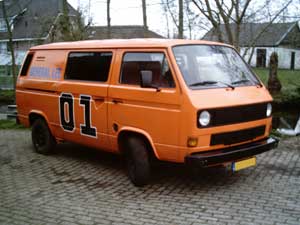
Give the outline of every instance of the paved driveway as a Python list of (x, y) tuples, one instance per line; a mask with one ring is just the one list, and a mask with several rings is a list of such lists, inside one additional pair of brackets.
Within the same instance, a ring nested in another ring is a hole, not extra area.
[(300, 224), (300, 137), (282, 141), (278, 149), (258, 156), (258, 167), (244, 170), (233, 174), (229, 171), (224, 169), (213, 169), (202, 171), (198, 174), (191, 175), (184, 166), (176, 165), (157, 165), (155, 169), (155, 175), (151, 184), (143, 188), (136, 188), (128, 180), (123, 165), (122, 159), (116, 156), (85, 148), (77, 145), (67, 144), (58, 145), (56, 155), (46, 156), (35, 154), (31, 146), (30, 132), (26, 130), (16, 131), (6, 131), (0, 130), (0, 224), (170, 224)]

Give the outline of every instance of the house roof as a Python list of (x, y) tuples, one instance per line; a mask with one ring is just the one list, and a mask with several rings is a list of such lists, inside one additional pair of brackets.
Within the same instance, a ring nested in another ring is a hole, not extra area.
[(132, 26), (111, 26), (110, 31), (110, 37), (108, 34), (108, 27), (106, 26), (96, 26), (90, 27), (88, 31), (89, 33), (88, 39), (92, 40), (103, 39), (109, 39), (107, 38), (115, 39), (119, 39), (140, 38), (164, 38), (164, 37), (150, 30), (146, 30), (143, 26), (138, 26), (134, 25)]
[[(49, 31), (51, 26), (55, 19), (62, 11), (62, 0), (17, 0), (13, 1), (9, 0), (4, 0), (7, 8), (7, 13), (9, 17), (13, 17), (17, 15), (22, 11), (25, 12), (15, 18), (14, 20), (13, 33), (13, 39), (38, 39), (45, 38)], [(0, 32), (0, 40), (7, 40), (8, 36), (6, 32)], [(74, 15), (78, 12), (68, 4), (69, 12), (70, 15)], [(3, 18), (2, 10), (0, 10), (0, 18)]]
[[(259, 38), (255, 42), (257, 46), (278, 46), (284, 39), (287, 35), (293, 28), (297, 27), (297, 22), (292, 22), (288, 23), (275, 23), (271, 24), (267, 23), (246, 23), (241, 25), (240, 38), (239, 42), (241, 46), (249, 46), (256, 38), (259, 33), (263, 32)], [(217, 41), (218, 39), (216, 29), (212, 28), (211, 30), (206, 33), (202, 39), (207, 40)], [(224, 42), (228, 43), (228, 40), (226, 34), (225, 26), (223, 23), (220, 27)], [(235, 24), (230, 24), (230, 29), (235, 31), (236, 26)]]
[(67, 49), (84, 49), (107, 48), (161, 48), (165, 48), (174, 46), (179, 45), (202, 44), (211, 45), (217, 45), (228, 46), (228, 45), (216, 42), (197, 40), (172, 39), (166, 39), (146, 38), (141, 39), (120, 39), (98, 40), (77, 41), (75, 42), (63, 42), (47, 44), (33, 47), (29, 50), (44, 50)]

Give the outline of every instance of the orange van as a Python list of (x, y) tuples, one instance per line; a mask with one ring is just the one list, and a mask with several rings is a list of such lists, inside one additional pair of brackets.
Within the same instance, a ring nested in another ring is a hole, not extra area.
[(37, 153), (49, 154), (58, 142), (68, 141), (116, 153), (123, 153), (127, 160), (129, 178), (137, 187), (146, 184), (150, 177), (150, 158), (154, 157), (159, 160), (190, 164), (194, 166), (203, 167), (231, 164), (234, 171), (256, 165), (255, 155), (277, 147), (278, 141), (270, 136), (272, 116), (272, 98), (262, 83), (233, 47), (221, 43), (202, 41), (155, 39), (133, 39), (129, 40), (116, 40), (86, 41), (48, 44), (34, 47), (29, 50), (18, 78), (16, 94), (18, 111), (18, 121), (25, 126), (32, 127), (32, 142)]

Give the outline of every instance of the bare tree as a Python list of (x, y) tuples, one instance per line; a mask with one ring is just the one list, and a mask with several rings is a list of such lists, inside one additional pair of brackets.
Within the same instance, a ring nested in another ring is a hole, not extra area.
[(187, 28), (189, 35), (189, 39), (193, 39), (193, 33), (199, 33), (196, 31), (201, 30), (207, 30), (207, 26), (203, 27), (204, 22), (202, 18), (200, 18), (199, 14), (196, 14), (191, 8), (191, 1), (189, 0), (185, 0), (184, 3), (184, 23)]
[[(276, 15), (271, 15), (270, 11), (269, 14), (270, 21), (264, 26), (264, 28), (260, 30), (248, 44), (248, 46), (245, 50), (242, 56), (245, 57), (250, 49), (251, 49), (250, 55), (248, 58), (248, 63), (250, 64), (251, 61), (254, 53), (254, 47), (257, 41), (262, 35), (269, 27), (278, 17), (292, 2), (294, 0), (290, 0), (280, 9), (279, 9), (277, 13), (274, 14)], [(268, 5), (268, 2), (267, 3)]]
[(166, 12), (168, 12), (173, 22), (176, 27), (177, 31), (179, 26), (177, 20), (176, 11), (174, 10), (175, 6), (174, 0), (161, 0), (163, 5), (165, 6)]
[(168, 10), (166, 5), (162, 2), (162, 6), (166, 20), (167, 30), (167, 38), (170, 38), (170, 32), (169, 21)]
[(178, 32), (178, 38), (182, 39), (184, 38), (183, 31), (184, 33), (183, 20), (183, 16), (184, 18), (183, 11), (183, 0), (179, 0), (178, 3), (179, 16), (177, 17), (179, 17)]
[(70, 22), (68, 6), (67, 0), (63, 0), (63, 7), (62, 11), (63, 11), (59, 21), (60, 29), (60, 30), (62, 37), (63, 41), (68, 41), (72, 40), (71, 33), (71, 22)]
[[(225, 42), (225, 41), (234, 46), (239, 50), (240, 46), (240, 37), (241, 27), (243, 23), (247, 22), (247, 19), (256, 15), (255, 11), (252, 15), (247, 15), (247, 13), (253, 0), (229, 0), (231, 1), (215, 0), (214, 2), (207, 0), (191, 0), (192, 2), (200, 12), (203, 16), (204, 15), (214, 29), (218, 38), (219, 42)], [(282, 7), (279, 12), (272, 16), (270, 23), (263, 30), (263, 31), (256, 35), (251, 46), (252, 46), (260, 36), (274, 21), (282, 11), (286, 9), (290, 4), (294, 0), (288, 0)], [(220, 27), (221, 23), (224, 26), (225, 32), (221, 31)], [(270, 0), (265, 0), (267, 6), (270, 2)]]
[[(165, 9), (169, 14), (175, 26), (177, 31), (176, 33), (177, 33), (176, 37), (181, 39), (184, 38), (184, 20), (183, 9), (184, 11), (183, 4), (183, 0), (161, 0), (162, 4), (164, 5)], [(175, 8), (178, 7), (178, 10)]]
[(71, 25), (72, 23), (70, 31), (71, 33), (71, 40), (74, 41), (80, 40), (84, 40), (88, 38), (88, 31), (91, 25), (92, 21), (90, 18), (87, 24), (85, 24), (85, 17), (83, 13), (79, 7), (77, 10), (77, 12), (74, 16), (70, 17), (72, 22), (71, 21)]
[(146, 0), (142, 0), (142, 4), (143, 16), (143, 25), (145, 30), (149, 29), (148, 28), (147, 21), (147, 11)]
[(69, 12), (67, 2), (66, 0), (63, 0), (65, 4), (63, 6), (63, 12), (58, 15), (55, 19), (51, 17), (50, 18), (46, 18), (46, 22), (44, 19), (42, 22), (45, 26), (42, 30), (42, 34), (46, 29), (48, 32), (49, 28), (49, 24), (50, 22), (49, 40), (47, 40), (51, 42), (60, 41), (72, 41), (83, 40), (87, 38), (88, 36), (88, 31), (90, 27), (92, 22), (90, 18), (87, 24), (85, 24), (85, 18), (83, 13), (79, 7), (74, 15), (70, 15)]
[[(241, 6), (241, 0), (231, 0), (229, 5), (223, 1), (217, 0), (213, 3), (208, 0), (203, 1), (197, 0), (191, 0), (194, 4), (203, 15), (208, 19), (215, 30), (216, 30), (219, 41), (224, 42), (223, 34), (220, 29), (220, 23), (224, 24), (225, 29), (227, 37), (226, 38), (229, 44), (231, 44), (238, 48), (239, 48), (239, 38), (240, 25), (242, 22), (246, 11), (249, 6), (250, 0), (246, 0), (243, 6)], [(234, 20), (235, 24), (235, 33), (231, 28), (231, 24)], [(233, 15), (235, 11), (235, 19)]]
[(111, 36), (111, 25), (110, 10), (110, 4), (111, 0), (107, 0), (107, 29), (108, 33), (107, 36), (110, 40)]
[(13, 87), (15, 91), (16, 85), (17, 72), (16, 65), (16, 61), (14, 45), (13, 38), (12, 26), (13, 26), (14, 19), (20, 16), (25, 13), (26, 9), (22, 9), (18, 4), (19, 8), (19, 12), (11, 18), (9, 16), (7, 12), (7, 11), (4, 0), (2, 0), (1, 2), (0, 0), (3, 16), (6, 26), (8, 38), (8, 47), (11, 57), (11, 68), (13, 79)]

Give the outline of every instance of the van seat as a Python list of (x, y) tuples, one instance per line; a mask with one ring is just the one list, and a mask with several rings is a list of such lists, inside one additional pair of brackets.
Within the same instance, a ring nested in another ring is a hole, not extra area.
[(160, 87), (169, 87), (169, 84), (167, 79), (166, 79), (167, 77), (162, 75), (162, 67), (161, 62), (157, 61), (152, 61), (154, 62), (148, 62), (146, 66), (145, 70), (151, 70), (153, 74), (153, 78), (152, 81), (153, 85)]
[(139, 64), (138, 62), (137, 62), (124, 62), (123, 64), (121, 82), (127, 84), (134, 84), (132, 85), (140, 84)]

